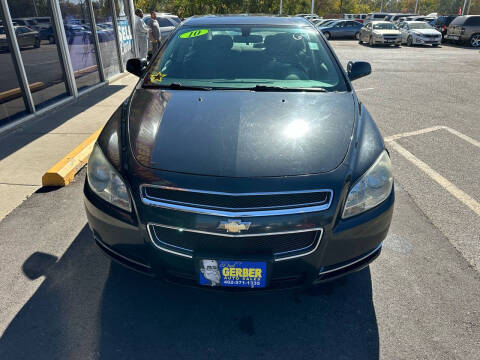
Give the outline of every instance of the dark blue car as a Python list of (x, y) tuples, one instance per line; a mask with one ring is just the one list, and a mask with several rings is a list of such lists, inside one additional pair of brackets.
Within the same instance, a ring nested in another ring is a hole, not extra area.
[(321, 30), (327, 39), (341, 38), (345, 38), (358, 39), (360, 30), (363, 26), (363, 24), (359, 22), (355, 21), (347, 20), (339, 20), (339, 21), (328, 23), (328, 25), (324, 27), (320, 27), (319, 30)]

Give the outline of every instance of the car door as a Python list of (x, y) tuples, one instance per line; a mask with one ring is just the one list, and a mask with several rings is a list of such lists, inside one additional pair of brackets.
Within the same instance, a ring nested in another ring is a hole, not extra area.
[(18, 45), (20, 48), (24, 47), (29, 46), (28, 42), (28, 38), (25, 36), (25, 32), (23, 27), (17, 27), (15, 30), (16, 37), (17, 39)]
[(340, 21), (338, 22), (337, 22), (331, 32), (333, 36), (331, 37), (341, 38), (346, 36), (346, 30), (345, 32), (347, 21)]
[(347, 21), (347, 23), (345, 29), (345, 36), (350, 38), (354, 38), (356, 33), (359, 31), (359, 23), (355, 21)]
[(363, 36), (362, 41), (367, 42), (368, 42), (371, 35), (371, 33), (372, 23), (369, 23), (361, 29), (363, 29)]
[(401, 30), (402, 36), (402, 42), (406, 43), (407, 39), (409, 35), (410, 28), (408, 24), (407, 23), (403, 23), (403, 26)]

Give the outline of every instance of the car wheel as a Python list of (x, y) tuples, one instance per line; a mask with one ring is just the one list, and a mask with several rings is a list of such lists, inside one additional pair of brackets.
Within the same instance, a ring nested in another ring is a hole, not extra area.
[(432, 44), (432, 47), (437, 47), (440, 45), (438, 44)]
[(480, 34), (473, 34), (470, 40), (470, 45), (475, 48), (480, 47)]
[(35, 42), (34, 47), (36, 48), (40, 48), (40, 39), (36, 39)]
[(355, 39), (358, 40), (360, 40), (360, 34), (358, 31), (355, 35)]
[(411, 36), (410, 35), (407, 39), (407, 46), (411, 47), (412, 45), (413, 47), (413, 40)]
[(374, 46), (373, 39), (374, 38), (370, 36), (369, 41), (369, 46)]
[(399, 46), (400, 48), (400, 44), (394, 44), (394, 47), (398, 48)]
[(324, 35), (327, 40), (329, 40), (331, 38), (331, 34), (329, 32), (325, 32)]
[(53, 35), (50, 35), (48, 38), (48, 40), (50, 44), (54, 44), (55, 43), (55, 39)]

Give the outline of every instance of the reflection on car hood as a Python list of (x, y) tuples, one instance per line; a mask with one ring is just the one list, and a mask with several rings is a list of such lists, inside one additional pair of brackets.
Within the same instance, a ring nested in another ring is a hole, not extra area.
[(441, 33), (436, 30), (432, 29), (412, 29), (411, 32), (420, 34), (425, 35), (441, 35)]
[(144, 166), (169, 171), (203, 175), (238, 177), (260, 177), (296, 175), (329, 172), (341, 164), (350, 145), (355, 115), (354, 98), (352, 93), (326, 93), (227, 91), (203, 91), (140, 89), (134, 93), (130, 107), (129, 128), (130, 147), (137, 161)]
[(374, 33), (379, 33), (383, 35), (399, 35), (401, 34), (400, 31), (396, 30), (380, 29), (373, 29)]

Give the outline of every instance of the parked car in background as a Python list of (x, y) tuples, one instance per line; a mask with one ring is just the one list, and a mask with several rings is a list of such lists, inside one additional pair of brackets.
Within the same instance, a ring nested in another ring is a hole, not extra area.
[[(161, 33), (162, 41), (166, 39), (178, 25), (182, 21), (176, 15), (161, 13), (156, 13), (157, 18), (156, 19), (159, 25)], [(143, 19), (145, 24), (149, 25), (151, 18), (150, 14), (146, 14)]]
[(398, 13), (396, 14), (392, 14), (386, 17), (385, 20), (385, 21), (389, 21), (395, 23), (397, 23), (401, 18), (405, 18), (409, 16), (416, 16), (416, 14), (408, 14), (402, 13)]
[(327, 24), (329, 24), (333, 22), (340, 20), (338, 19), (322, 19), (321, 21), (314, 25), (318, 28), (323, 26), (327, 26)]
[(386, 18), (385, 17), (389, 15), (388, 13), (383, 13), (383, 12), (381, 13), (369, 13), (366, 17), (364, 21), (364, 23), (367, 23), (371, 21), (382, 21)]
[(381, 45), (393, 45), (396, 47), (400, 46), (402, 40), (400, 31), (397, 28), (393, 23), (384, 21), (371, 21), (361, 28), (359, 36), (359, 44), (365, 42), (372, 46), (380, 44)]
[(37, 26), (37, 23), (35, 19), (31, 18), (26, 18), (26, 17), (24, 18), (16, 18), (11, 20), (15, 22), (16, 22), (18, 26), (26, 26), (32, 29), (32, 30), (36, 30)]
[(471, 15), (467, 16), (458, 16), (452, 21), (448, 27), (447, 33), (445, 37), (446, 40), (450, 41), (463, 43), (467, 43), (471, 46), (476, 48), (480, 47), (480, 15)]
[[(156, 19), (159, 25), (161, 34), (161, 38), (162, 44), (166, 40), (175, 29), (182, 21), (176, 15), (165, 13), (156, 13)], [(152, 54), (152, 45), (150, 37), (148, 39), (148, 58), (150, 58)], [(151, 16), (149, 14), (144, 16), (143, 21), (149, 26), (151, 20)]]
[(442, 34), (427, 23), (422, 21), (406, 21), (399, 24), (398, 27), (402, 35), (402, 43), (408, 44), (406, 46), (421, 45), (431, 45), (435, 47), (441, 44), (442, 38)]
[[(23, 48), (32, 46), (36, 48), (40, 48), (40, 42), (39, 33), (32, 29), (25, 26), (14, 26), (14, 28), (19, 48)], [(0, 28), (0, 50), (9, 50), (5, 30), (2, 25)]]
[(42, 28), (39, 32), (39, 36), (41, 40), (47, 40), (50, 44), (54, 44), (56, 42), (55, 38), (55, 34), (54, 34), (52, 25), (50, 25), (50, 26)]
[(433, 27), (442, 34), (442, 41), (447, 33), (448, 26), (450, 25), (450, 23), (459, 15), (442, 15), (444, 16), (439, 16), (434, 22)]
[(327, 39), (344, 38), (359, 39), (360, 30), (364, 25), (356, 21), (348, 20), (338, 20), (340, 21), (335, 21), (325, 26), (319, 27), (319, 29), (324, 35)]

